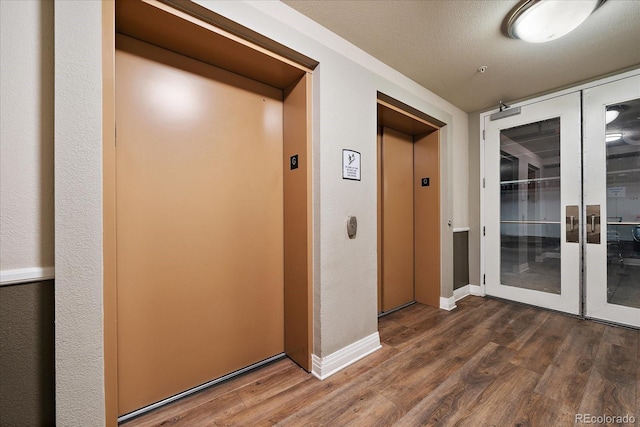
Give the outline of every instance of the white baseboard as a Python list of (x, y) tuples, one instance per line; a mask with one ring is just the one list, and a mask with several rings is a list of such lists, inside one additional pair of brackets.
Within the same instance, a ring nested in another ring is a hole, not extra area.
[(441, 297), (440, 300), (440, 309), (444, 309), (445, 310), (450, 311), (456, 308), (457, 307), (455, 303), (456, 300), (454, 295), (453, 297), (445, 298)]
[(456, 302), (467, 296), (470, 295), (470, 285), (468, 284), (464, 286), (453, 291), (453, 296)]
[(470, 295), (484, 297), (485, 295), (484, 291), (482, 287), (477, 285), (468, 284), (453, 291), (453, 297), (456, 302)]
[(0, 286), (5, 285), (10, 285), (54, 279), (55, 275), (54, 267), (34, 267), (30, 268), (7, 270), (0, 271)]
[(379, 333), (374, 333), (331, 354), (322, 358), (312, 354), (312, 374), (321, 380), (325, 379), (344, 368), (350, 365), (381, 348)]
[(529, 263), (527, 262), (523, 262), (525, 263), (518, 264), (513, 266), (513, 272), (519, 274), (524, 272), (528, 270), (529, 268)]
[(483, 286), (478, 285), (474, 285), (470, 284), (469, 286), (469, 290), (471, 295), (484, 297), (485, 296), (485, 292)]

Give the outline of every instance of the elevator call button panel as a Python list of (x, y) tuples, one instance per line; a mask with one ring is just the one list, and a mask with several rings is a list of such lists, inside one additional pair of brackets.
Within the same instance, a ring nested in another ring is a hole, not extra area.
[(347, 233), (349, 238), (351, 239), (355, 238), (357, 231), (357, 218), (354, 216), (349, 216), (347, 222)]

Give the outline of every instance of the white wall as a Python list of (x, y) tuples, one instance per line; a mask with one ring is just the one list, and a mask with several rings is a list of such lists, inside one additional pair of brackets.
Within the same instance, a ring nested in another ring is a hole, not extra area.
[(0, 221), (0, 283), (35, 280), (52, 277), (54, 261), (53, 220), (53, 3), (34, 1), (0, 1), (0, 94)]
[(101, 1), (60, 1), (55, 3), (55, 252), (56, 277), (55, 288), (56, 424), (60, 426), (98, 426), (104, 424), (104, 369), (102, 291), (102, 147)]
[[(467, 115), (463, 112), (279, 2), (198, 1), (204, 6), (321, 62), (314, 74), (314, 273), (314, 354), (321, 359), (377, 332), (376, 179), (376, 92), (381, 91), (448, 124), (442, 129), (443, 152), (441, 156), (444, 200), (442, 208), (443, 297), (452, 296), (452, 228), (447, 225), (448, 219), (457, 227), (467, 226)], [(59, 425), (97, 425), (104, 413), (103, 396), (101, 261), (102, 256), (101, 227), (100, 78), (100, 2), (57, 2), (56, 7), (56, 259), (57, 272), (56, 315), (57, 404)], [(341, 180), (341, 151), (344, 147), (362, 152), (362, 182)], [(358, 216), (358, 237), (352, 241), (347, 238), (345, 229), (347, 215)]]

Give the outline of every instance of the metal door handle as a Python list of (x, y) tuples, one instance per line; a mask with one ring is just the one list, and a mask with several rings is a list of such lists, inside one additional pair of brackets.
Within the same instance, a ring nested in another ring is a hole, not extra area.
[(601, 236), (600, 205), (587, 205), (586, 210), (586, 214), (589, 218), (590, 226), (587, 232), (587, 243), (594, 244), (601, 244)]
[(570, 243), (579, 243), (579, 235), (578, 231), (579, 225), (579, 205), (566, 205), (566, 217), (565, 221), (566, 227), (566, 241)]

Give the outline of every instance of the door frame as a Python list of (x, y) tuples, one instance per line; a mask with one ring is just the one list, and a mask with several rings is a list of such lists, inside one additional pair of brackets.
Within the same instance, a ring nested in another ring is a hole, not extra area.
[[(479, 258), (479, 271), (478, 284), (476, 290), (477, 295), (482, 296), (486, 296), (486, 245), (483, 233), (486, 221), (485, 208), (485, 178), (486, 174), (484, 161), (485, 155), (485, 118), (491, 115), (502, 111), (503, 107), (500, 105), (497, 107), (479, 114), (478, 141), (480, 146), (478, 159), (479, 165), (479, 170), (478, 183), (476, 189), (480, 192), (479, 211), (479, 228), (477, 231), (479, 238), (479, 245), (480, 251)], [(591, 81), (554, 92), (539, 96), (524, 99), (510, 104), (509, 108), (516, 109), (535, 102), (539, 102), (567, 94), (586, 90), (601, 85), (613, 82), (634, 76), (640, 75), (640, 68), (636, 68), (631, 70), (607, 76)], [(584, 295), (581, 296), (580, 303), (581, 308), (580, 316), (584, 318)], [(583, 279), (582, 277), (580, 287), (584, 289)]]
[[(581, 191), (581, 160), (575, 158), (574, 152), (580, 150), (581, 130), (580, 94), (575, 92), (542, 101), (529, 103), (523, 107), (523, 115), (515, 115), (491, 121), (491, 117), (485, 117), (484, 126), (486, 132), (484, 165), (491, 161), (491, 171), (485, 175), (485, 195), (489, 188), (495, 189), (494, 185), (496, 177), (500, 182), (500, 171), (499, 158), (486, 151), (487, 141), (499, 144), (491, 147), (500, 152), (500, 134), (502, 130), (544, 120), (556, 118), (560, 119), (560, 139), (559, 149), (561, 153), (560, 163), (561, 188), (558, 201), (560, 210), (558, 220), (560, 227), (561, 263), (560, 273), (561, 279), (561, 294), (555, 294), (501, 284), (501, 255), (499, 251), (484, 264), (486, 270), (488, 264), (493, 267), (486, 272), (485, 292), (494, 296), (578, 315), (580, 311), (580, 274), (581, 248), (579, 243), (570, 243), (565, 240), (564, 206), (575, 205), (580, 206), (582, 202)], [(491, 212), (491, 217), (483, 225), (483, 242), (492, 241), (491, 249), (500, 248), (501, 231), (500, 212), (500, 201), (494, 201), (493, 207), (498, 206), (498, 212)], [(485, 203), (485, 209), (490, 207)]]
[[(313, 220), (312, 167), (312, 74), (318, 62), (194, 3), (150, 0), (104, 0), (102, 4), (102, 108), (103, 170), (103, 305), (105, 398), (105, 423), (110, 426), (118, 423), (117, 338), (116, 230), (115, 117), (115, 37), (118, 32), (132, 35), (142, 40), (170, 49), (215, 66), (223, 65), (228, 70), (279, 88), (283, 91), (283, 170), (287, 172), (291, 155), (298, 154), (298, 175), (284, 174), (284, 192), (293, 195), (284, 199), (284, 216), (295, 217), (298, 221), (285, 221), (284, 242), (285, 353), (309, 372), (313, 345)], [(253, 61), (248, 65), (239, 59), (239, 50)]]
[[(442, 150), (440, 133), (443, 123), (385, 94), (377, 92), (377, 127), (388, 127), (414, 137), (414, 178), (414, 296), (414, 301), (441, 308), (442, 277), (441, 272), (441, 249), (442, 233), (441, 229), (442, 211), (442, 168), (440, 156)], [(436, 174), (430, 176), (430, 190), (435, 192), (436, 205), (421, 203), (417, 197), (417, 177), (436, 168)], [(380, 249), (384, 243), (381, 234), (382, 223), (379, 216), (378, 221), (378, 312), (381, 308), (382, 254)], [(382, 190), (380, 176), (378, 171), (378, 215), (382, 214), (381, 204)], [(419, 142), (421, 151), (418, 155), (422, 160), (416, 168), (416, 146)], [(428, 221), (416, 223), (415, 218), (418, 214), (427, 217)], [(407, 306), (404, 305), (381, 314), (387, 314)], [(380, 172), (381, 153), (378, 152), (378, 169)], [(419, 258), (430, 262), (415, 262)], [(379, 140), (375, 141), (379, 150)]]

